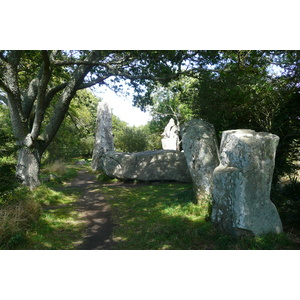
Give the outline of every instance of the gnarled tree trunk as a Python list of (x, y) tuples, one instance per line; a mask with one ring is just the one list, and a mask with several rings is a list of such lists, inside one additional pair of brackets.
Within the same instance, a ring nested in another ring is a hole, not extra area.
[(31, 190), (38, 186), (40, 183), (39, 177), (40, 165), (41, 156), (38, 150), (29, 148), (27, 147), (22, 147), (18, 152), (18, 158), (16, 170), (16, 175), (18, 179), (19, 180), (25, 185), (29, 187)]

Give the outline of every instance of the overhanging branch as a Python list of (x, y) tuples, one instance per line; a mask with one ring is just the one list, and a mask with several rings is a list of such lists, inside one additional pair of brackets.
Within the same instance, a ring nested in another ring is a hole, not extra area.
[(46, 92), (47, 86), (50, 80), (51, 75), (50, 62), (48, 54), (48, 52), (44, 50), (41, 53), (43, 61), (42, 68), (42, 73), (40, 81), (38, 88), (37, 96), (37, 100), (36, 111), (34, 121), (32, 128), (31, 135), (34, 140), (38, 137), (40, 131), (42, 120), (43, 122), (45, 111), (45, 104)]

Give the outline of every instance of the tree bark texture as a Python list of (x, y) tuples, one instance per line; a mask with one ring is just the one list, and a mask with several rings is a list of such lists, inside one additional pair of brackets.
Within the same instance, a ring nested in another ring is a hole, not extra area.
[(41, 157), (38, 151), (34, 149), (31, 149), (26, 147), (22, 147), (18, 152), (18, 158), (16, 170), (16, 175), (17, 179), (21, 181), (21, 183), (29, 187), (32, 189), (36, 188), (40, 183), (39, 179), (40, 161)]

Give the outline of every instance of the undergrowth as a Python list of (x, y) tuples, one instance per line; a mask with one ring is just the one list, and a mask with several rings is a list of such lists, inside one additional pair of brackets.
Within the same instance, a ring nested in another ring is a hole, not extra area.
[(0, 249), (9, 249), (13, 248), (17, 245), (24, 242), (26, 239), (26, 235), (29, 230), (33, 228), (38, 221), (41, 215), (41, 207), (39, 203), (31, 199), (28, 195), (30, 195), (30, 190), (24, 187), (18, 187), (12, 193), (7, 193), (5, 197), (1, 196), (0, 215)]
[(271, 198), (277, 208), (282, 221), (285, 225), (290, 227), (297, 228), (297, 230), (300, 230), (300, 181), (296, 179), (292, 179), (289, 183), (282, 186), (278, 185), (273, 188), (271, 194)]
[(44, 185), (40, 185), (36, 190), (32, 191), (25, 187), (20, 187), (11, 192), (5, 200), (1, 202), (0, 211), (0, 249), (75, 249), (76, 245), (81, 241), (86, 225), (86, 221), (81, 217), (79, 212), (74, 208), (74, 204), (78, 198), (78, 191), (58, 192)]
[(77, 172), (75, 168), (71, 168), (65, 164), (57, 164), (53, 166), (48, 166), (41, 172), (44, 174), (56, 174), (55, 180), (42, 184), (31, 192), (27, 187), (21, 186), (15, 182), (15, 168), (13, 164), (1, 164), (0, 169), (0, 180), (0, 249), (75, 249), (77, 243), (81, 241), (84, 230), (85, 230), (86, 222), (74, 208), (73, 204), (77, 201), (79, 195), (78, 191), (58, 192), (52, 188), (58, 186), (61, 182), (66, 181), (76, 176)]
[(59, 160), (56, 161), (50, 164), (46, 165), (41, 168), (40, 176), (42, 181), (47, 182), (61, 183), (72, 179), (77, 176), (77, 169), (73, 166), (71, 166), (64, 162)]

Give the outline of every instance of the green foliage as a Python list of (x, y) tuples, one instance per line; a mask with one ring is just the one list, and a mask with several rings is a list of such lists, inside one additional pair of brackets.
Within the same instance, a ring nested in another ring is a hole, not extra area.
[(102, 183), (111, 183), (118, 182), (119, 180), (115, 178), (112, 178), (106, 175), (106, 174), (102, 172), (97, 176), (97, 180), (101, 182)]
[(16, 151), (14, 138), (9, 117), (9, 112), (8, 107), (0, 102), (0, 154), (0, 158), (10, 156)]
[(121, 149), (122, 152), (139, 152), (147, 150), (147, 136), (143, 130), (142, 128), (134, 127), (125, 127), (122, 132), (121, 136), (116, 136), (117, 140), (116, 147), (117, 148)]
[(278, 185), (272, 189), (271, 198), (277, 208), (281, 218), (283, 225), (290, 226), (295, 228), (300, 229), (300, 183), (294, 176), (291, 181), (283, 186)]
[(155, 133), (151, 133), (150, 126), (146, 125), (137, 127), (133, 126), (129, 126), (126, 122), (122, 121), (114, 115), (112, 119), (113, 127), (114, 143), (116, 151), (125, 152), (140, 152), (148, 150), (160, 149), (161, 147), (160, 140), (160, 136)]
[(150, 127), (152, 132), (162, 133), (166, 125), (172, 117), (179, 126), (181, 124), (193, 118), (193, 113), (187, 99), (185, 99), (186, 95), (186, 91), (190, 91), (190, 88), (195, 80), (191, 78), (187, 77), (183, 77), (179, 79), (170, 83), (167, 87), (160, 85), (152, 92), (151, 97), (152, 101), (151, 112), (153, 118), (150, 122)]
[(0, 160), (0, 200), (2, 196), (2, 195), (18, 186), (18, 185), (15, 178), (15, 164), (8, 162), (4, 162)]
[(78, 91), (71, 104), (67, 115), (56, 136), (49, 147), (44, 157), (46, 162), (53, 162), (57, 160), (69, 160), (75, 157), (91, 157), (94, 145), (95, 121), (96, 123), (97, 106), (99, 102), (99, 98), (95, 97), (90, 91), (84, 90), (82, 91)]

